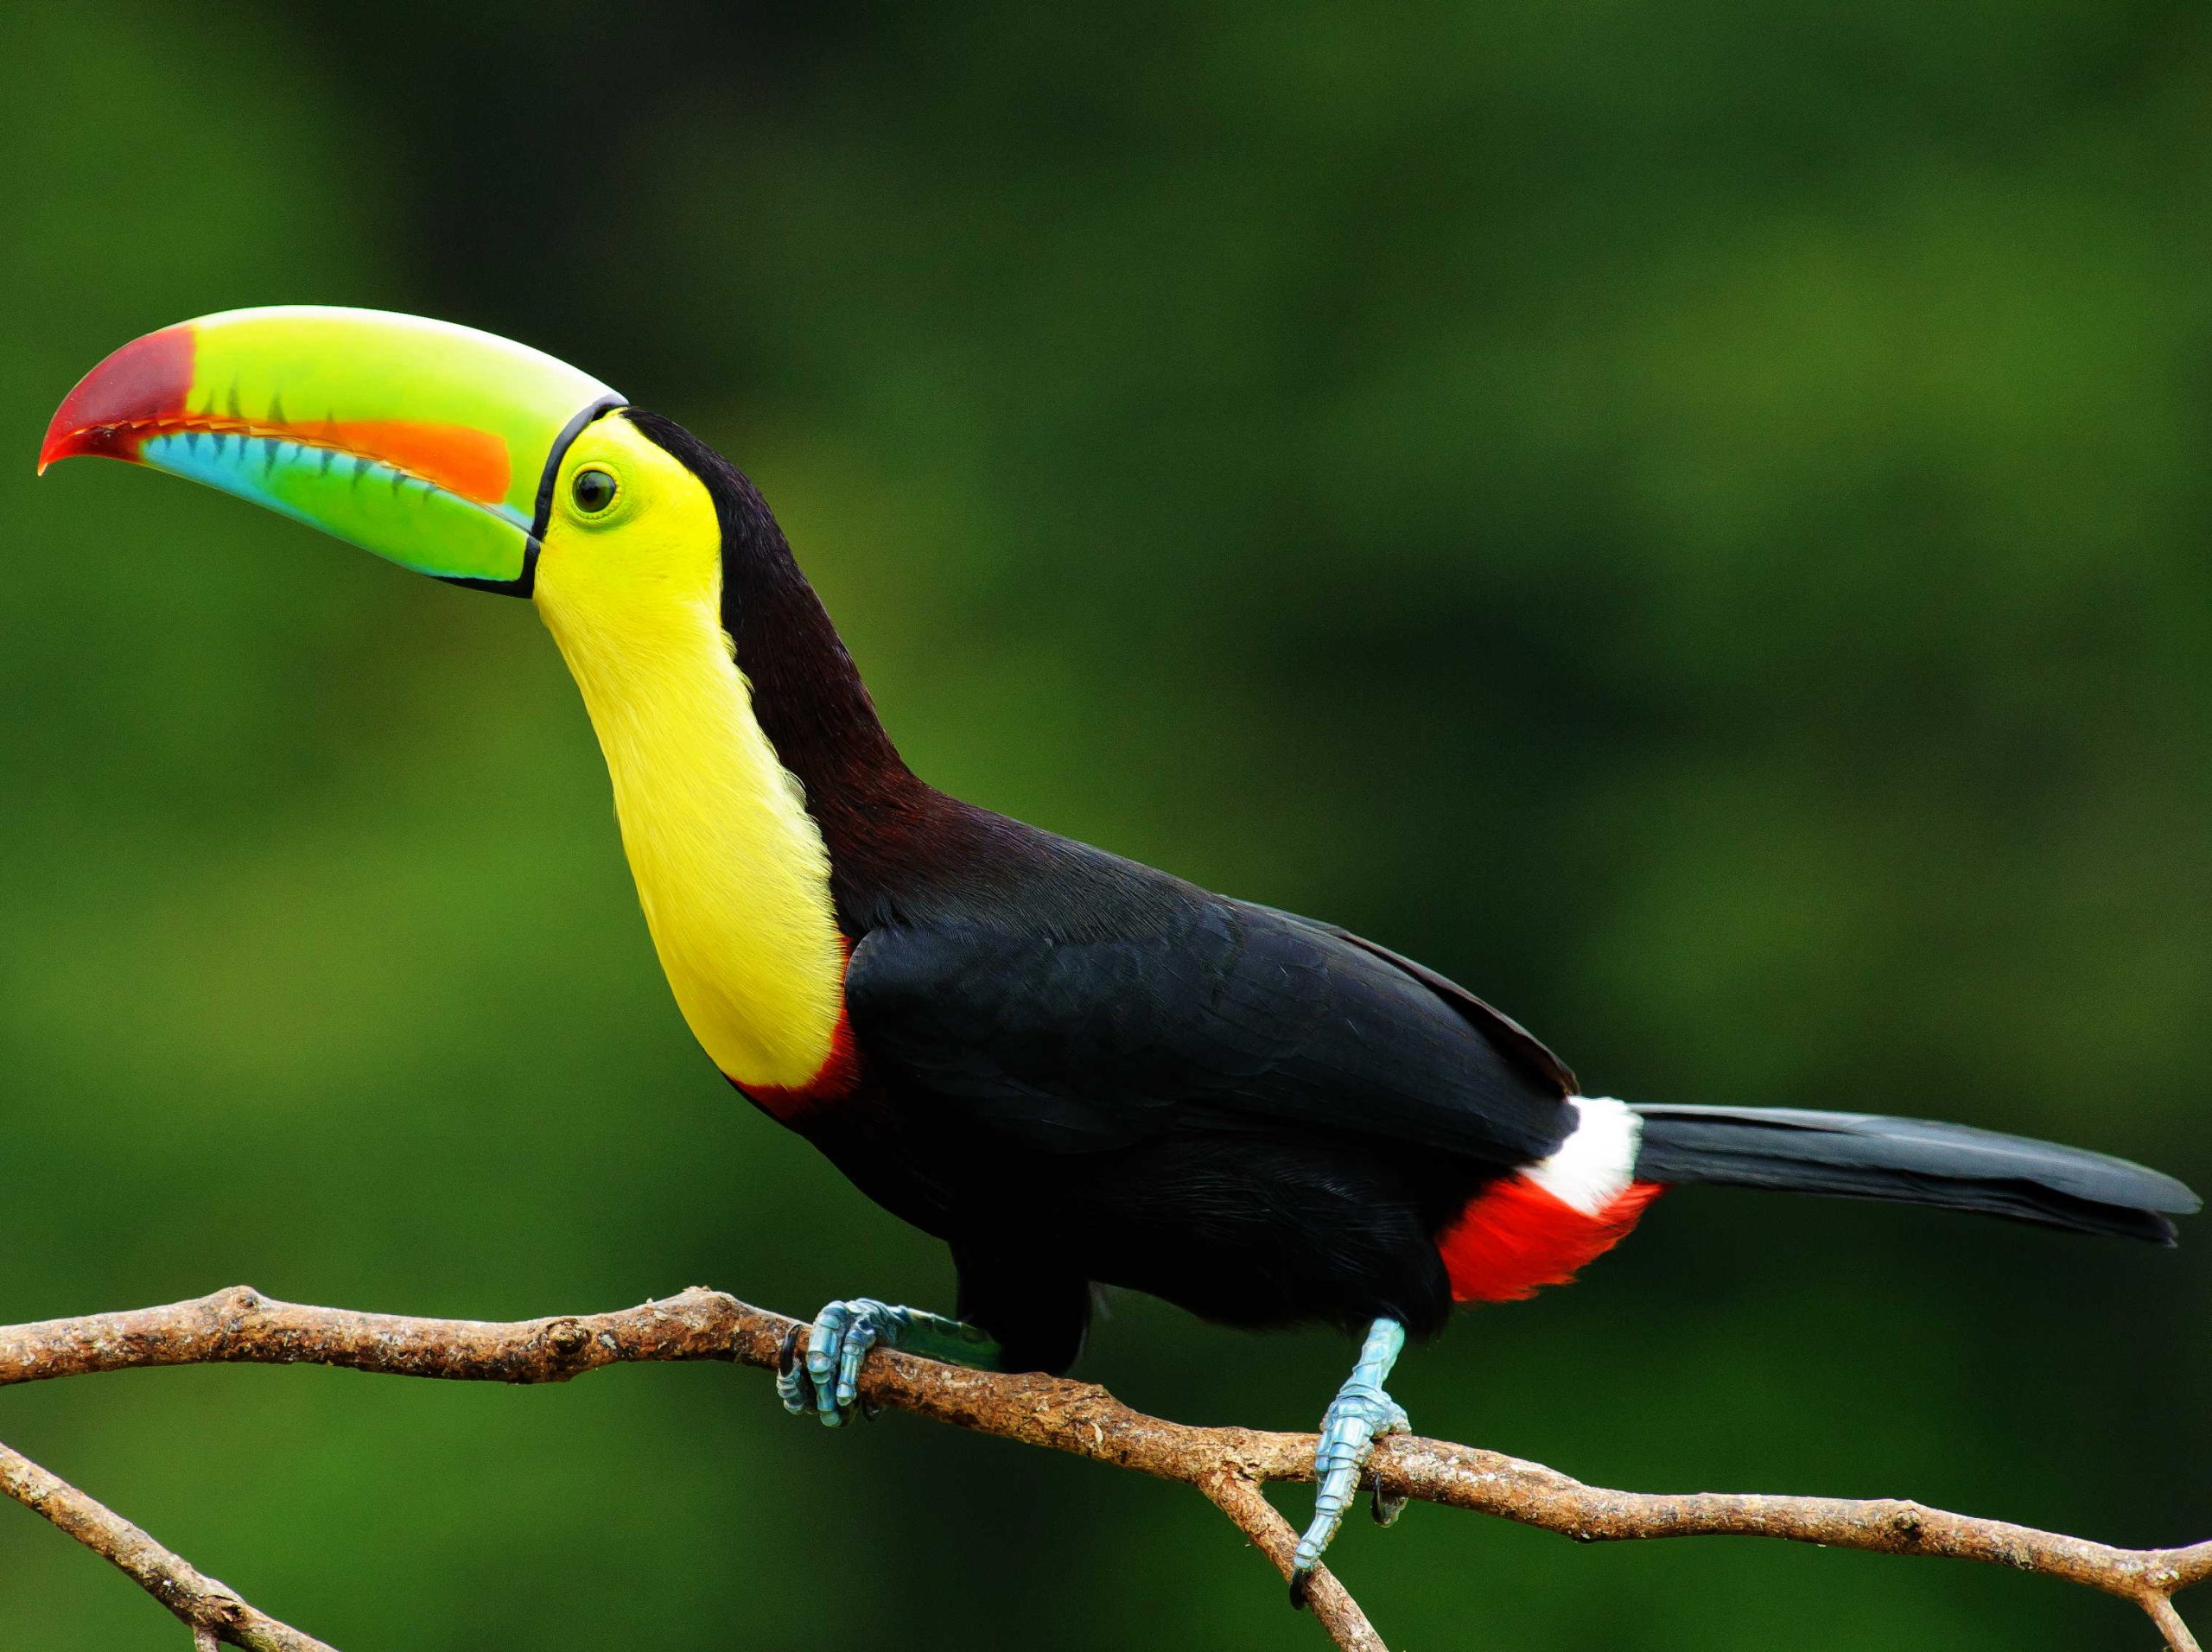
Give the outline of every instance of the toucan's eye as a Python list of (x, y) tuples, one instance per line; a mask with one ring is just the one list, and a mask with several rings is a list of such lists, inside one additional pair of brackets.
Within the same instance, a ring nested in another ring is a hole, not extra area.
[(618, 491), (618, 485), (613, 474), (599, 468), (583, 468), (575, 473), (571, 485), (572, 498), (578, 511), (587, 516), (601, 514), (613, 505)]

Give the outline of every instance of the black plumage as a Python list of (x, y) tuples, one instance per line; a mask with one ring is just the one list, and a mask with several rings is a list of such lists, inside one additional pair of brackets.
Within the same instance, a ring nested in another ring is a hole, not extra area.
[[(1442, 1325), (1453, 1299), (1440, 1238), (1482, 1193), (1558, 1149), (1576, 1122), (1573, 1075), (1529, 1033), (1444, 976), (1334, 926), (1212, 893), (1163, 873), (962, 803), (924, 785), (899, 758), (845, 650), (760, 495), (737, 469), (671, 421), (631, 409), (626, 416), (699, 475), (715, 499), (723, 537), (722, 616), (763, 730), (803, 790), (828, 848), (837, 922), (851, 945), (845, 996), (858, 1079), (835, 1095), (753, 1098), (812, 1141), (878, 1204), (949, 1242), (960, 1275), (958, 1313), (994, 1335), (1012, 1369), (1065, 1369), (1082, 1345), (1094, 1281), (1142, 1289), (1217, 1321), (1255, 1327), (1316, 1320), (1354, 1328), (1388, 1316), (1421, 1336)], [(1949, 1127), (1769, 1111), (1644, 1109), (1638, 1176), (1906, 1199), (2155, 1239), (2171, 1232), (2161, 1212), (2194, 1207), (2179, 1184), (2116, 1161)]]
[[(995, 1293), (985, 1280), (1050, 1272), (1147, 1291), (1221, 1322), (1259, 1326), (1317, 1319), (1353, 1327), (1387, 1314), (1425, 1332), (1442, 1325), (1452, 1297), (1434, 1237), (1484, 1185), (1556, 1148), (1572, 1121), (1560, 1082), (1492, 1042), (1481, 1017), (1381, 957), (1330, 932), (945, 799), (935, 814), (932, 855), (876, 891), (874, 913), (856, 914), (846, 1003), (868, 1077), (858, 1098), (797, 1122), (884, 1203), (954, 1242), (969, 1312), (1001, 1340), (1071, 1349), (1066, 1328), (1033, 1327), (1034, 1293)], [(961, 868), (987, 856), (994, 869), (988, 894), (969, 891)]]
[(2040, 1225), (2172, 1244), (2176, 1235), (2170, 1216), (2198, 1208), (2195, 1194), (2176, 1179), (2107, 1155), (1951, 1123), (1800, 1109), (1648, 1105), (1637, 1108), (1643, 1123), (1637, 1172), (1648, 1179), (1673, 1184), (1709, 1184), (1897, 1201), (1995, 1215)]

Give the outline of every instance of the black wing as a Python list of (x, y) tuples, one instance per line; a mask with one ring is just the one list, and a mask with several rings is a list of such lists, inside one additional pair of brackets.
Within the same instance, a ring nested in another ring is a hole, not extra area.
[(1074, 938), (950, 919), (873, 930), (854, 949), (847, 980), (848, 1011), (864, 1058), (900, 1089), (919, 1091), (1034, 1149), (1070, 1153), (1126, 1146), (1194, 1116), (1255, 1118), (1395, 1140), (1503, 1165), (1524, 1163), (1555, 1149), (1568, 1127), (1569, 1075), (1535, 1039), (1452, 983), (1334, 929), (1274, 910), (1192, 893), (1167, 912), (1154, 912), (1138, 932)]

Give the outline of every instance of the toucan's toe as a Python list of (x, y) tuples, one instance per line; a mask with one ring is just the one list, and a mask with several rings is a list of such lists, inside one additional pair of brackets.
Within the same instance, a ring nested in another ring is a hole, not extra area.
[[(1316, 1511), (1313, 1522), (1300, 1541), (1294, 1559), (1294, 1602), (1303, 1603), (1303, 1583), (1319, 1566), (1324, 1552), (1337, 1534), (1363, 1477), (1376, 1438), (1409, 1429), (1408, 1414), (1379, 1387), (1361, 1382), (1357, 1376), (1333, 1400), (1326, 1413), (1315, 1456)], [(1378, 1523), (1389, 1524), (1402, 1506), (1403, 1499), (1385, 1499), (1378, 1493), (1374, 1509)]]
[(826, 1304), (806, 1330), (804, 1354), (798, 1352), (799, 1327), (787, 1333), (779, 1357), (777, 1388), (785, 1409), (793, 1415), (814, 1414), (824, 1426), (840, 1427), (856, 1415), (868, 1420), (874, 1411), (858, 1403), (860, 1371), (870, 1350), (879, 1345), (897, 1346), (905, 1321), (912, 1312), (872, 1299), (860, 1298)]
[(787, 1412), (794, 1415), (804, 1415), (812, 1406), (810, 1387), (807, 1381), (804, 1369), (798, 1357), (799, 1340), (806, 1328), (796, 1323), (786, 1331), (779, 1348), (776, 1382), (777, 1392)]
[[(1382, 1318), (1373, 1323), (1356, 1366), (1325, 1411), (1314, 1458), (1317, 1493), (1314, 1519), (1296, 1545), (1290, 1581), (1290, 1597), (1294, 1607), (1303, 1607), (1323, 1554), (1337, 1534), (1365, 1474), (1376, 1438), (1409, 1429), (1408, 1415), (1382, 1387), (1404, 1342), (1404, 1329), (1395, 1321)], [(1377, 1487), (1372, 1510), (1378, 1523), (1389, 1524), (1403, 1508), (1403, 1497), (1386, 1497)]]

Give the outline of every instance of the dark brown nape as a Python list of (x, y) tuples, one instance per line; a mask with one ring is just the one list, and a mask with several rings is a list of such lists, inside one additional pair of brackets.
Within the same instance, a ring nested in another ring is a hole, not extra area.
[(841, 910), (871, 893), (900, 862), (899, 852), (948, 802), (912, 774), (881, 724), (866, 686), (821, 601), (798, 567), (782, 531), (756, 487), (737, 467), (672, 419), (631, 407), (624, 416), (701, 478), (715, 504), (722, 537), (721, 620), (753, 691), (754, 714), (785, 767), (799, 779), (830, 849)]

